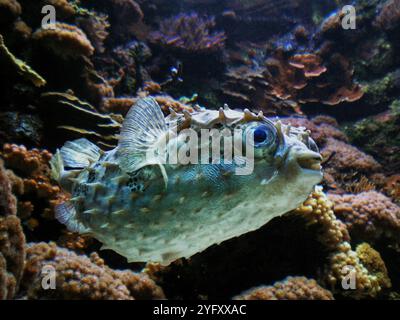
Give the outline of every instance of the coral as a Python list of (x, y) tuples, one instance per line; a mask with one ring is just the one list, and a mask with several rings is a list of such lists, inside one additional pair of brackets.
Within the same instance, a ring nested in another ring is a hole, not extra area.
[(285, 280), (277, 282), (272, 286), (266, 286), (254, 288), (235, 297), (232, 299), (239, 300), (334, 300), (332, 293), (318, 285), (316, 281), (312, 279), (308, 279), (304, 277), (287, 277)]
[(347, 136), (343, 132), (339, 130), (338, 125), (335, 119), (328, 116), (317, 116), (317, 117), (310, 119), (299, 117), (293, 117), (283, 118), (281, 122), (297, 127), (303, 127), (310, 131), (311, 136), (320, 148), (325, 145), (329, 138), (333, 138), (340, 141), (347, 142), (348, 140)]
[(327, 171), (336, 175), (339, 173), (359, 173), (370, 174), (381, 170), (380, 164), (371, 156), (366, 154), (354, 147), (341, 141), (337, 140), (333, 138), (327, 138), (325, 147), (321, 151), (322, 156), (326, 158), (330, 157), (330, 161), (327, 165)]
[(387, 0), (381, 9), (375, 20), (376, 25), (380, 27), (385, 30), (390, 30), (394, 29), (399, 26), (400, 20), (400, 1), (398, 0)]
[[(297, 214), (302, 216), (308, 220), (310, 225), (318, 225), (321, 229), (319, 237), (319, 241), (330, 251), (327, 264), (321, 280), (329, 286), (334, 293), (351, 296), (352, 298), (359, 299), (369, 297), (376, 297), (386, 285), (384, 279), (378, 278), (373, 274), (369, 273), (369, 271), (361, 262), (355, 251), (353, 251), (349, 242), (350, 240), (348, 232), (344, 224), (336, 218), (333, 209), (333, 204), (319, 187), (316, 190), (303, 205), (294, 211)], [(355, 281), (355, 288), (351, 290), (343, 290), (342, 284), (347, 274), (354, 271)]]
[(0, 216), (7, 215), (16, 215), (17, 209), (17, 201), (15, 197), (12, 192), (12, 185), (4, 165), (3, 161), (0, 158)]
[(9, 51), (4, 42), (4, 37), (0, 33), (0, 59), (5, 61), (5, 65), (11, 68), (25, 79), (30, 82), (37, 87), (41, 87), (46, 85), (46, 80), (42, 77), (23, 61), (17, 58)]
[[(160, 288), (144, 274), (136, 274), (130, 271), (116, 271), (111, 269), (105, 265), (103, 260), (95, 253), (91, 254), (90, 258), (83, 255), (78, 255), (68, 250), (57, 247), (54, 243), (28, 244), (26, 261), (23, 280), (23, 285), (26, 289), (28, 299), (35, 299), (40, 297), (42, 299), (88, 299), (92, 300), (107, 299), (124, 299), (128, 300), (137, 299), (163, 299), (164, 295), (161, 288)], [(56, 290), (43, 290), (41, 283), (41, 271), (43, 266), (49, 266), (54, 268), (56, 273)]]
[(392, 198), (395, 203), (400, 204), (400, 177), (399, 173), (394, 175), (390, 176), (385, 179), (383, 187), (383, 191), (390, 197)]
[(261, 110), (268, 115), (285, 115), (300, 114), (302, 113), (298, 104), (292, 101), (287, 101), (275, 95), (271, 86), (268, 81), (268, 76), (265, 68), (261, 68), (253, 69), (246, 66), (240, 66), (242, 67), (231, 68), (226, 75), (226, 80), (223, 84), (222, 93), (230, 104), (243, 108), (256, 108)]
[(203, 18), (195, 13), (189, 14), (180, 14), (169, 19), (165, 20), (160, 23), (159, 31), (151, 33), (151, 41), (160, 45), (173, 49), (177, 49), (183, 51), (195, 53), (210, 53), (221, 50), (224, 46), (225, 36), (224, 32), (214, 32), (210, 31), (214, 28), (215, 23), (213, 18)]
[[(350, 139), (351, 142), (376, 158), (382, 165), (385, 172), (390, 175), (398, 173), (400, 169), (400, 134), (398, 129), (399, 117), (395, 110), (390, 110), (385, 112), (359, 121), (351, 126), (347, 126), (345, 130)], [(394, 109), (395, 101), (392, 105)]]
[(37, 220), (42, 218), (49, 219), (53, 219), (54, 215), (54, 209), (57, 204), (66, 200), (69, 196), (61, 191), (59, 187), (52, 183), (49, 164), (52, 154), (45, 150), (41, 151), (37, 149), (28, 150), (23, 146), (4, 144), (2, 154), (6, 168), (13, 170), (14, 175), (11, 180), (18, 200), (18, 216), (24, 221), (33, 226), (37, 225)]
[(58, 135), (65, 133), (61, 138), (72, 140), (70, 139), (85, 137), (93, 141), (106, 148), (111, 148), (118, 143), (118, 137), (123, 119), (121, 115), (111, 114), (103, 114), (96, 110), (94, 106), (86, 102), (81, 100), (71, 93), (53, 92), (47, 92), (41, 96), (41, 105), (42, 111), (50, 123), (47, 127), (50, 137), (55, 131)]
[(93, 242), (93, 238), (92, 238), (88, 235), (82, 235), (75, 233), (73, 233), (67, 230), (63, 230), (61, 235), (57, 241), (57, 245), (59, 246), (81, 254), (85, 253), (85, 252)]
[(17, 292), (22, 275), (24, 265), (25, 253), (25, 237), (19, 220), (15, 215), (11, 215), (4, 217), (0, 217), (0, 300), (5, 299), (12, 299)]
[[(241, 66), (229, 70), (226, 75), (227, 79), (223, 85), (223, 95), (236, 104), (249, 105), (261, 109), (270, 114), (286, 115), (292, 113), (300, 113), (300, 106), (309, 103), (320, 103), (331, 106), (346, 102), (353, 102), (362, 98), (363, 92), (360, 85), (353, 83), (353, 70), (347, 58), (339, 54), (335, 54), (323, 59), (319, 53), (299, 54), (288, 54), (283, 49), (278, 47), (264, 62), (265, 67), (250, 68), (246, 66)], [(337, 79), (339, 74), (341, 78)]]
[(357, 239), (364, 241), (375, 241), (381, 237), (388, 237), (398, 241), (400, 232), (400, 207), (395, 204), (386, 196), (376, 191), (370, 191), (354, 195), (352, 194), (342, 195), (344, 196), (330, 194), (329, 198), (334, 204), (334, 212), (347, 226), (352, 236)]
[(54, 6), (56, 8), (57, 16), (64, 19), (75, 15), (76, 14), (76, 10), (73, 4), (67, 0), (40, 0), (42, 6), (46, 4)]
[(356, 247), (356, 252), (358, 257), (363, 265), (367, 268), (369, 272), (375, 276), (382, 285), (382, 287), (387, 288), (391, 288), (391, 281), (388, 275), (388, 272), (385, 264), (380, 254), (375, 250), (367, 243), (362, 243)]
[(21, 6), (17, 0), (0, 0), (0, 23), (8, 22), (12, 21), (16, 18), (21, 14), (22, 10)]
[(44, 47), (51, 49), (56, 55), (67, 59), (70, 58), (76, 58), (82, 56), (92, 56), (95, 50), (85, 34), (82, 30), (75, 26), (64, 23), (55, 23), (54, 25), (45, 29), (41, 28), (34, 32), (33, 39), (40, 43)]
[(143, 13), (138, 3), (132, 0), (86, 0), (82, 1), (84, 5), (109, 15), (108, 16), (110, 26), (109, 31), (110, 35), (109, 40), (115, 43), (121, 43), (129, 41), (138, 33), (141, 31), (145, 32), (146, 27), (141, 22), (143, 18)]
[(104, 43), (107, 38), (109, 34), (107, 30), (110, 26), (107, 15), (102, 14), (91, 14), (84, 17), (79, 17), (77, 20), (77, 25), (84, 31), (86, 35), (90, 40), (93, 46), (98, 53), (104, 53), (105, 50)]

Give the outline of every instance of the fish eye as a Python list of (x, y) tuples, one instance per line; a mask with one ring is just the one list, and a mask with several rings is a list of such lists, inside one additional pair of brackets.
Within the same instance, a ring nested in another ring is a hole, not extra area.
[(264, 124), (258, 126), (253, 129), (253, 136), (254, 146), (257, 147), (263, 147), (271, 145), (275, 140), (276, 136), (276, 134), (273, 128)]

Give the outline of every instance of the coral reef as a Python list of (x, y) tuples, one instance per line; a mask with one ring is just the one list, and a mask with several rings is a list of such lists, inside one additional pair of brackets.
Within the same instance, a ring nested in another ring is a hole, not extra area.
[[(65, 249), (59, 248), (53, 243), (48, 244), (44, 243), (28, 244), (27, 254), (22, 284), (26, 291), (26, 295), (28, 299), (86, 299), (94, 300), (105, 299), (120, 300), (124, 299), (128, 300), (137, 299), (163, 299), (164, 295), (162, 289), (160, 288), (144, 274), (136, 274), (130, 271), (115, 271), (106, 266), (101, 258), (94, 252), (90, 257), (79, 255)], [(43, 266), (53, 267), (57, 275), (55, 290), (44, 290), (41, 285), (42, 279), (41, 271)]]
[[(0, 86), (1, 96), (0, 131), (0, 299), (213, 299), (363, 299), (399, 298), (400, 279), (398, 275), (400, 212), (399, 66), (400, 0), (355, 0), (357, 29), (349, 31), (342, 28), (344, 1), (268, 0), (227, 1), (205, 0), (70, 0), (0, 0)], [(280, 120), (284, 123), (308, 129), (323, 155), (324, 179), (322, 183), (326, 196), (319, 188), (296, 210), (272, 221), (260, 229), (210, 248), (188, 260), (182, 259), (166, 267), (148, 263), (144, 271), (136, 273), (143, 265), (129, 264), (118, 254), (100, 248), (100, 243), (89, 236), (69, 232), (54, 219), (54, 206), (69, 197), (51, 180), (48, 162), (53, 152), (68, 140), (85, 137), (106, 150), (115, 147), (124, 116), (137, 99), (153, 95), (166, 116), (172, 112), (195, 112), (199, 106), (218, 109), (226, 103), (232, 108), (262, 110), (266, 116), (289, 116)], [(42, 290), (41, 285), (41, 268), (47, 264), (57, 270), (57, 290)], [(42, 8), (45, 4), (56, 7), (57, 21), (50, 29), (42, 27)], [(346, 275), (356, 271), (356, 290), (343, 290)]]
[(0, 215), (0, 300), (7, 299), (11, 299), (14, 297), (18, 290), (24, 266), (25, 252), (25, 237), (19, 219), (14, 215), (10, 215), (4, 216)]
[(6, 168), (13, 170), (9, 175), (11, 180), (12, 186), (18, 200), (18, 215), (30, 229), (34, 229), (38, 226), (39, 220), (46, 219), (50, 220), (54, 218), (54, 207), (69, 197), (62, 192), (59, 186), (53, 184), (50, 175), (49, 161), (52, 155), (47, 150), (41, 151), (36, 149), (28, 150), (21, 146), (7, 144), (3, 146), (2, 155), (4, 162)]
[(354, 238), (360, 241), (366, 241), (372, 243), (382, 237), (388, 237), (398, 241), (399, 237), (400, 219), (400, 207), (395, 204), (386, 196), (376, 191), (368, 191), (356, 195), (350, 194), (341, 196), (339, 195), (329, 195), (330, 200), (334, 203), (334, 212), (347, 226), (349, 231)]
[(399, 26), (400, 22), (400, 2), (397, 0), (389, 0), (387, 1), (386, 1), (381, 10), (377, 16), (375, 21), (377, 25), (385, 30), (390, 30), (394, 29)]
[(308, 279), (304, 277), (289, 277), (284, 280), (277, 282), (272, 286), (268, 286), (255, 288), (243, 293), (240, 295), (232, 298), (236, 300), (334, 300), (333, 295), (327, 290), (318, 285), (316, 281), (312, 279)]
[(44, 29), (42, 28), (38, 30), (33, 34), (33, 38), (44, 47), (51, 49), (56, 54), (64, 58), (84, 56), (92, 56), (95, 50), (85, 34), (82, 30), (75, 26), (62, 23), (57, 23), (52, 26)]
[(9, 51), (4, 42), (4, 37), (0, 33), (0, 56), (2, 60), (4, 60), (5, 67), (16, 69), (16, 73), (20, 75), (25, 79), (33, 83), (35, 86), (40, 87), (46, 85), (46, 80), (42, 77), (23, 61), (17, 58)]
[(351, 142), (375, 157), (383, 166), (384, 171), (388, 174), (394, 174), (399, 172), (400, 168), (399, 166), (400, 136), (398, 129), (399, 118), (399, 114), (396, 110), (397, 100), (391, 105), (392, 109), (381, 114), (358, 121), (353, 126), (348, 126), (345, 130), (349, 137)]
[[(252, 107), (260, 108), (270, 114), (286, 115), (290, 110), (287, 106), (292, 107), (292, 113), (300, 113), (300, 106), (309, 103), (320, 103), (332, 106), (345, 102), (353, 102), (358, 100), (364, 95), (360, 85), (356, 84), (352, 81), (353, 71), (349, 61), (343, 56), (339, 54), (331, 55), (328, 61), (324, 61), (321, 54), (310, 53), (306, 54), (293, 54), (287, 53), (281, 48), (277, 48), (264, 62), (262, 67), (253, 68), (246, 66), (241, 66), (230, 70), (226, 75), (227, 79), (223, 87), (223, 95), (235, 103)], [(334, 79), (339, 74), (343, 77), (339, 87)]]
[(151, 39), (152, 41), (168, 48), (180, 50), (195, 53), (210, 53), (221, 50), (224, 46), (225, 36), (224, 32), (212, 32), (211, 30), (215, 25), (214, 18), (203, 18), (194, 12), (190, 14), (180, 14), (174, 17), (161, 22), (159, 30), (151, 34)]
[[(321, 232), (319, 239), (330, 252), (322, 281), (335, 292), (345, 295), (349, 295), (354, 298), (359, 299), (367, 297), (376, 297), (383, 289), (387, 288), (388, 283), (385, 278), (378, 278), (367, 269), (363, 264), (357, 254), (351, 247), (349, 234), (344, 224), (336, 218), (333, 209), (333, 205), (322, 191), (317, 188), (315, 192), (305, 202), (301, 207), (295, 210), (295, 213), (303, 216), (308, 219), (310, 224), (318, 224), (321, 228)], [(342, 284), (346, 277), (350, 272), (354, 272), (355, 280), (355, 287), (350, 291), (346, 291)]]

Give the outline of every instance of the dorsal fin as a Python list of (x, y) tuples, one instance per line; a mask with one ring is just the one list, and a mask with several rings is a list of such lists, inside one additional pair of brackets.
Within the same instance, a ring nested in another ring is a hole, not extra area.
[(149, 152), (156, 150), (161, 145), (160, 142), (166, 142), (168, 131), (164, 116), (159, 105), (153, 98), (148, 97), (138, 101), (129, 111), (125, 119), (122, 127), (118, 149), (119, 163), (122, 169), (127, 172), (133, 172), (149, 165), (158, 165), (162, 173), (165, 184), (167, 184), (167, 176), (161, 158), (163, 155), (158, 156), (153, 152)]
[(88, 167), (92, 163), (98, 161), (103, 152), (101, 149), (91, 142), (84, 138), (72, 141), (69, 141), (61, 148), (60, 153), (64, 166), (75, 169)]

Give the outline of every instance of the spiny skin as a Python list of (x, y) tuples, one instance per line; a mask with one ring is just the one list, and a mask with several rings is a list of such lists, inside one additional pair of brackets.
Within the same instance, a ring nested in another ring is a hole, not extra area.
[[(249, 175), (234, 175), (235, 165), (213, 164), (164, 165), (168, 179), (167, 187), (158, 166), (147, 166), (133, 172), (128, 173), (121, 168), (119, 148), (103, 153), (98, 161), (89, 165), (78, 173), (65, 173), (61, 181), (72, 194), (72, 203), (76, 214), (66, 222), (68, 227), (77, 231), (90, 233), (104, 243), (104, 247), (112, 249), (124, 256), (131, 262), (142, 261), (151, 261), (167, 264), (181, 257), (189, 257), (205, 249), (210, 246), (259, 228), (273, 218), (298, 207), (321, 179), (321, 170), (309, 168), (311, 164), (315, 165), (319, 155), (311, 150), (302, 142), (298, 131), (288, 129), (281, 142), (276, 141), (268, 150), (262, 150), (260, 158), (256, 156), (254, 171)], [(252, 128), (267, 120), (256, 120), (239, 124), (246, 128)], [(72, 184), (67, 182), (74, 175)]]

